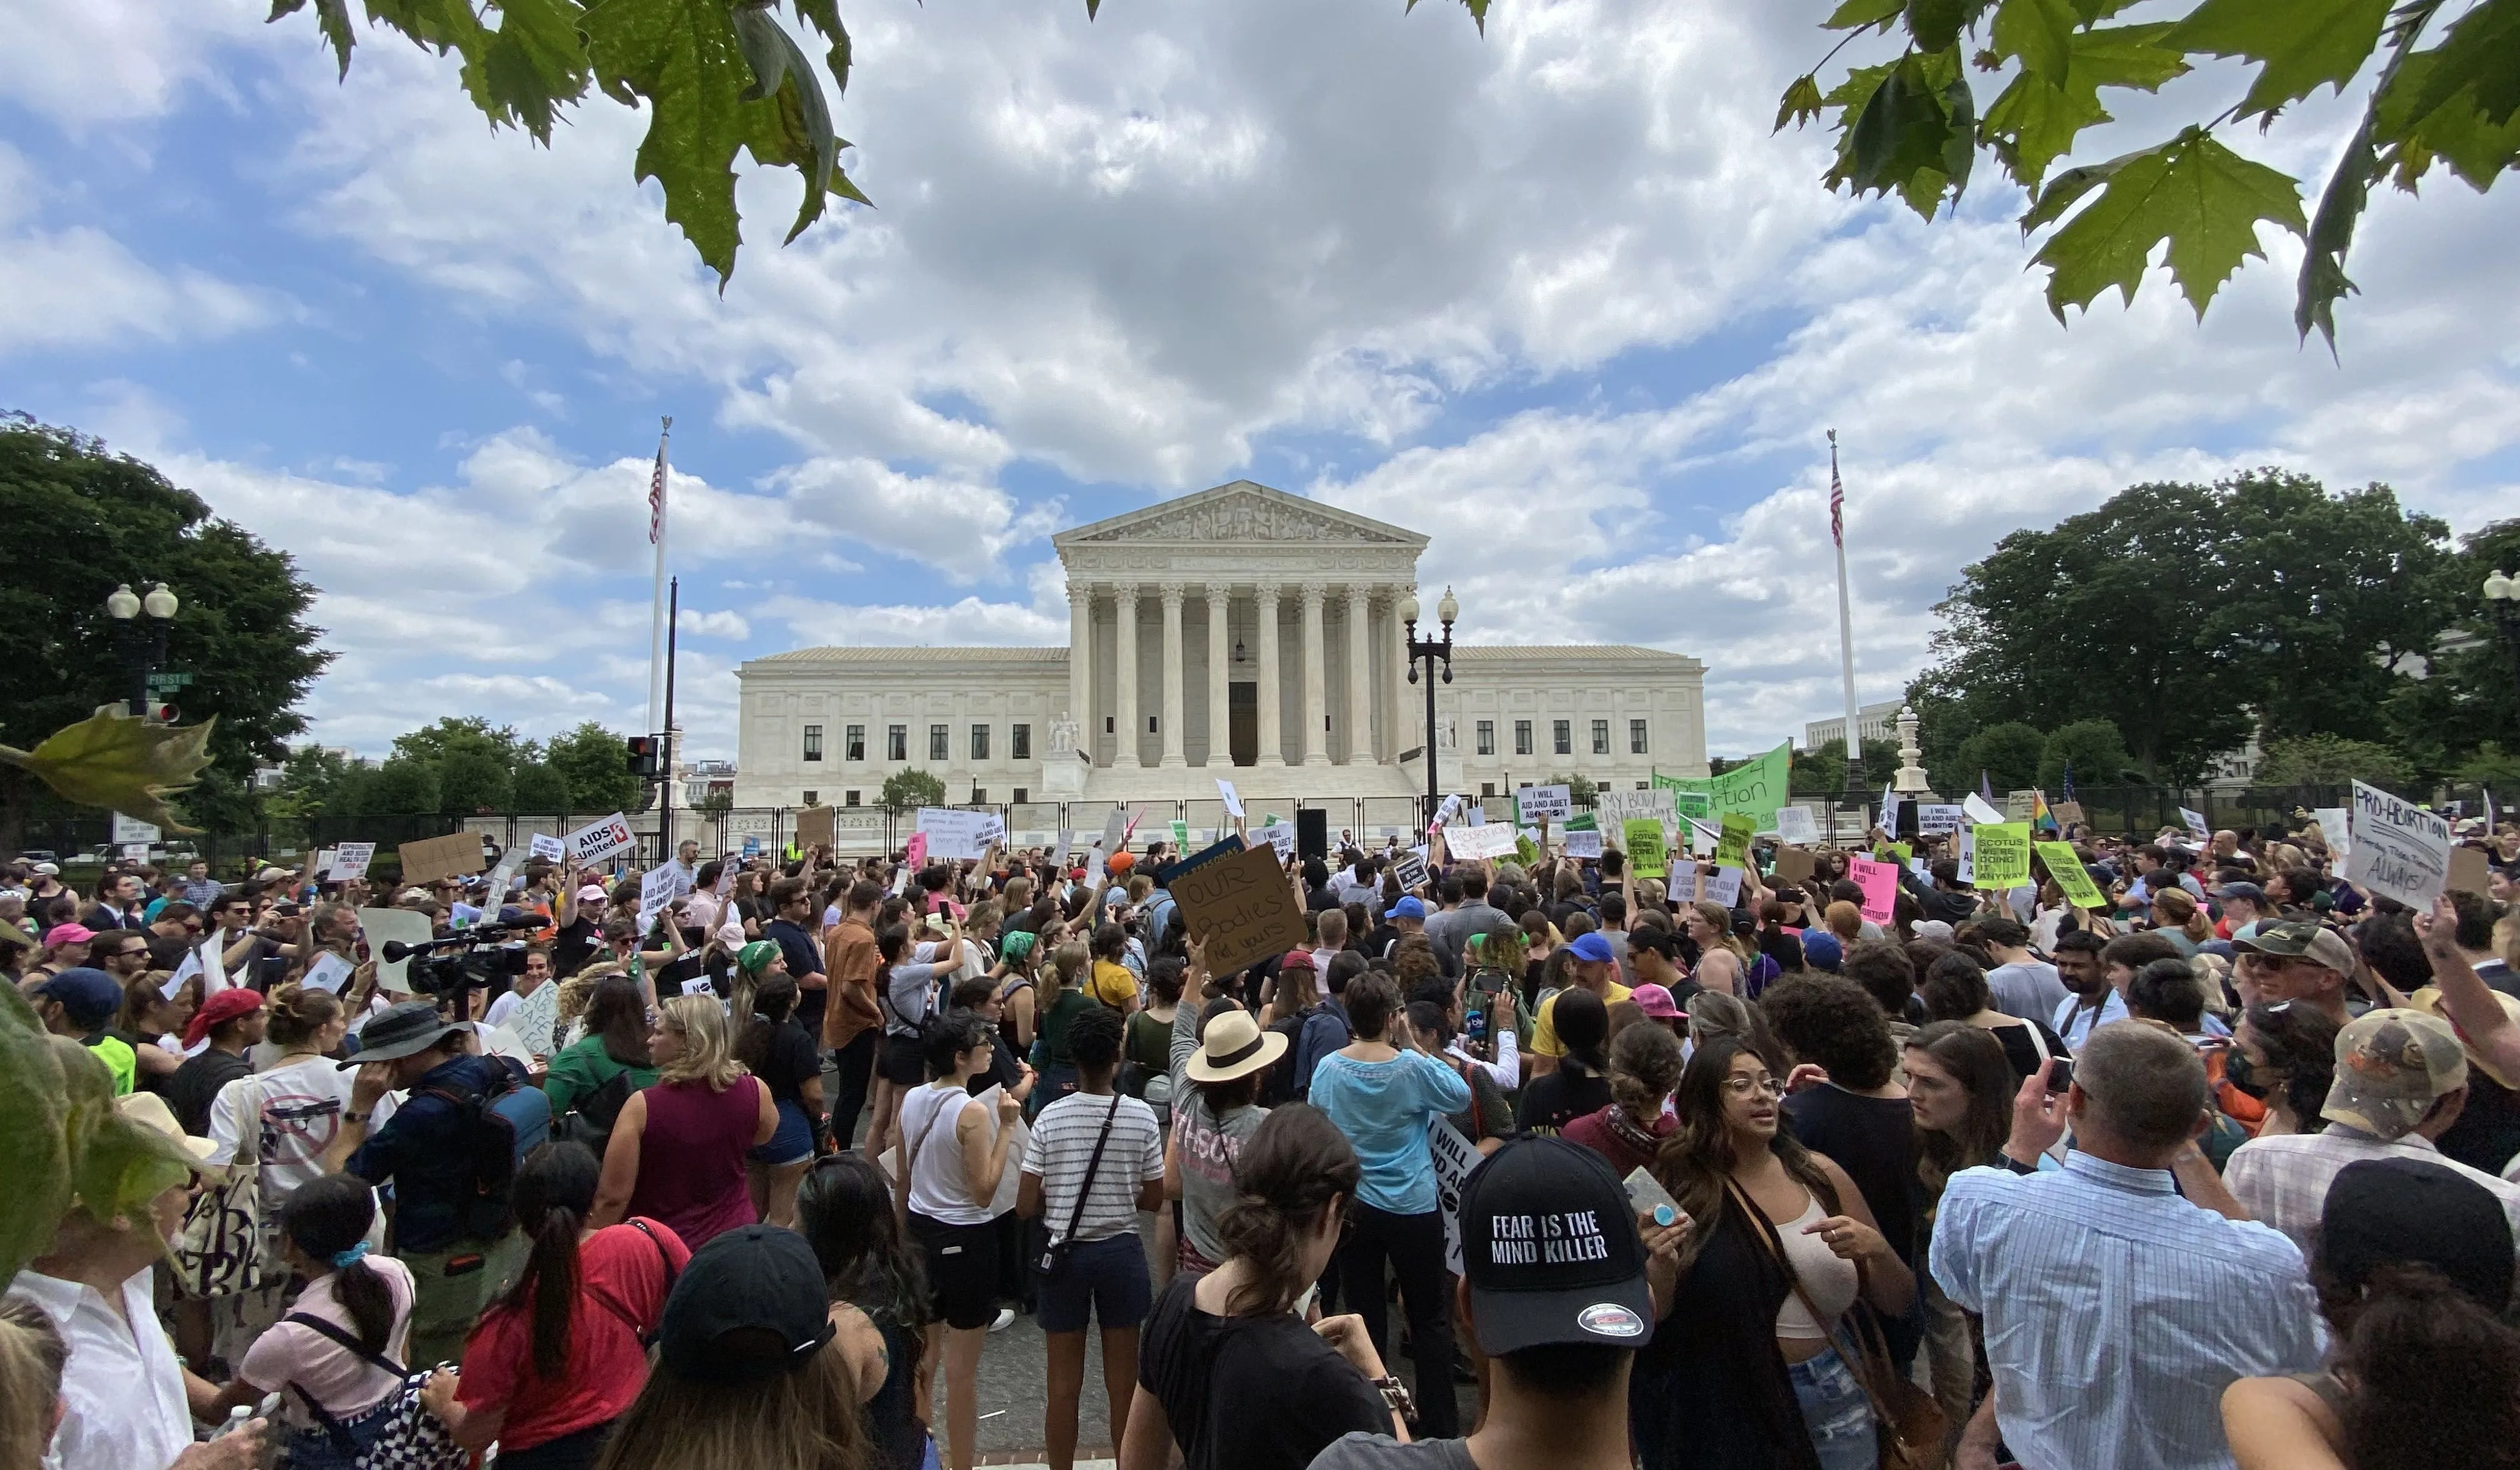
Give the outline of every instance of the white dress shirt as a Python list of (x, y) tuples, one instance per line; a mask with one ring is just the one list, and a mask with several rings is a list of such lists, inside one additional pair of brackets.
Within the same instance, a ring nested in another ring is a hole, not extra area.
[(144, 1270), (121, 1284), (121, 1315), (91, 1286), (22, 1270), (10, 1283), (8, 1294), (30, 1301), (49, 1315), (70, 1351), (61, 1386), (66, 1412), (44, 1463), (46, 1470), (163, 1470), (195, 1443), (181, 1364), (156, 1314), (150, 1270)]

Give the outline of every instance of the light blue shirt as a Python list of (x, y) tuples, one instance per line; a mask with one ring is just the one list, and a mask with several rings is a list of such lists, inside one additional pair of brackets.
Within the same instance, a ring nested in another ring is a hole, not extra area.
[(1394, 1215), (1422, 1215), (1438, 1210), (1438, 1196), (1426, 1133), (1433, 1119), (1467, 1108), (1471, 1096), (1467, 1084), (1450, 1067), (1415, 1050), (1402, 1050), (1394, 1060), (1369, 1063), (1334, 1053), (1320, 1058), (1307, 1096), (1350, 1139), (1364, 1171), (1356, 1195), (1359, 1202)]
[(1933, 1276), (1953, 1303), (1982, 1314), (2003, 1443), (2024, 1466), (2075, 1470), (2228, 1470), (2234, 1465), (2219, 1414), (2222, 1391), (2238, 1377), (2315, 1371), (2323, 1359), (2324, 1334), (2301, 1251), (2278, 1231), (2251, 1222), (2232, 1222), (2178, 1196), (2168, 1172), (2118, 1166), (2078, 1151), (2069, 1154), (2061, 1172), (2025, 1177), (1991, 1168), (1966, 1169), (1949, 1180), (1938, 1214), (1928, 1260)]
[(2079, 997), (2070, 995), (2057, 1005), (2049, 1025), (2071, 1049), (2079, 1049), (2097, 1026), (2130, 1019), (2131, 1013), (2123, 998), (2112, 988), (2096, 1012), (2085, 1005)]

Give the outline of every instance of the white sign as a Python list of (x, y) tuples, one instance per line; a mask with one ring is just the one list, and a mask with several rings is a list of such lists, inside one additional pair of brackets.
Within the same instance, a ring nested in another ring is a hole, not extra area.
[(1602, 832), (1597, 830), (1585, 831), (1568, 831), (1564, 838), (1564, 853), (1571, 858), (1598, 860), (1601, 856), (1603, 848)]
[(1516, 833), (1510, 824), (1489, 824), (1463, 826), (1446, 832), (1447, 848), (1454, 856), (1464, 859), (1491, 859), (1514, 853)]
[(1295, 827), (1290, 822), (1279, 821), (1263, 826), (1259, 835), (1270, 842), (1282, 862), (1295, 853), (1297, 839)]
[(481, 908), (481, 923), (495, 923), (505, 903), (516, 865), (513, 857), (503, 857), (488, 876)]
[(2200, 841), (2211, 841), (2212, 832), (2206, 817), (2200, 812), (2181, 807), (2178, 812), (2191, 834)]
[(372, 861), (376, 846), (374, 842), (343, 842), (335, 851), (333, 861), (327, 872), (327, 880), (333, 882), (344, 882), (363, 878)]
[(644, 943), (658, 913), (676, 898), (678, 890), (678, 876), (672, 864), (665, 864), (643, 874), (638, 924), (640, 941)]
[[(1961, 888), (1974, 887), (1974, 828), (1962, 828), (1955, 837), (1954, 853), (1958, 867), (1958, 882)], [(1919, 875), (1930, 883), (1930, 871)]]
[(161, 832), (158, 826), (115, 812), (112, 814), (112, 842), (116, 845), (151, 844), (160, 840)]
[(1665, 878), (1666, 900), (1670, 905), (1694, 904), (1699, 899), (1700, 875), (1695, 863), (1679, 863), (1672, 866)]
[(395, 961), (384, 959), (384, 946), (394, 940), (410, 946), (426, 945), (433, 936), (429, 914), (414, 910), (364, 908), (358, 911), (361, 929), (376, 960), (379, 985), (394, 995), (408, 995), (411, 991), (407, 973), (411, 956)]
[(1966, 806), (1958, 804), (1919, 804), (1917, 808), (1917, 833), (1921, 836), (1945, 835), (1960, 828), (1967, 814)]
[(1517, 818), (1524, 824), (1534, 824), (1545, 820), (1562, 822), (1572, 815), (1571, 788), (1565, 784), (1522, 786), (1516, 792)]
[(1446, 795), (1439, 805), (1435, 819), (1435, 824), (1440, 825), (1449, 824), (1459, 813), (1462, 804), (1463, 798), (1458, 794)]
[(1438, 1117), (1429, 1124), (1428, 1143), (1445, 1229), (1447, 1270), (1459, 1275), (1462, 1268), (1460, 1217), (1462, 1186), (1470, 1173), (1483, 1161), (1475, 1146), (1444, 1118)]
[(1479, 826), (1488, 824), (1485, 812), (1482, 804), (1471, 804), (1467, 808), (1464, 820), (1467, 825)]
[(709, 977), (705, 975), (682, 981), (681, 992), (685, 996), (715, 996), (714, 983)]
[(531, 859), (546, 860), (557, 864), (566, 862), (568, 848), (561, 838), (540, 832), (529, 835), (528, 848)]
[[(2006, 816), (1981, 797), (1973, 793), (1966, 796), (1962, 805), (1964, 818), (1971, 823), (1994, 824), (2005, 823)], [(1919, 808), (1919, 831), (1922, 832), (1922, 815), (1924, 808)]]
[(1810, 808), (1794, 805), (1779, 805), (1777, 814), (1777, 831), (1780, 840), (1789, 845), (1807, 845), (1819, 841), (1818, 827)]
[(2344, 869), (2348, 881), (2422, 912), (2446, 888), (2452, 841), (2449, 823), (2436, 813), (2425, 811), (2387, 792), (2358, 780), (2353, 783), (2353, 801), (2349, 822), (2352, 845)]
[(1052, 855), (1054, 861), (1063, 866), (1067, 861), (1072, 849), (1074, 833), (1073, 829), (1063, 828), (1058, 832), (1057, 846)]
[(301, 984), (338, 995), (355, 968), (350, 961), (338, 954), (328, 951), (320, 955), (308, 966), (301, 979)]
[(1703, 822), (1693, 817), (1685, 817), (1681, 819), (1688, 833), (1688, 849), (1694, 857), (1710, 857), (1717, 851), (1722, 836), (1720, 824)]
[(624, 814), (617, 813), (571, 832), (564, 839), (567, 851), (581, 867), (589, 866), (617, 852), (635, 847), (636, 840)]
[(2352, 847), (2349, 813), (2347, 808), (2322, 808), (2315, 810), (2314, 815), (2320, 826), (2332, 858), (2342, 858), (2349, 855)]
[(1239, 820), (1246, 816), (1242, 803), (1233, 782), (1219, 778), (1216, 781), (1220, 798), (1229, 817)]
[(1115, 855), (1120, 851), (1130, 824), (1126, 808), (1116, 804), (1107, 816), (1097, 850), (1107, 857)]
[(171, 1001), (189, 979), (203, 973), (202, 953), (199, 950), (188, 951), (186, 958), (161, 988), (161, 995)]
[(1738, 905), (1744, 873), (1741, 869), (1731, 867), (1716, 868), (1705, 874), (1699, 896), (1700, 901), (1710, 901), (1729, 909)]
[(919, 808), (914, 830), (927, 835), (926, 855), (931, 860), (977, 859), (983, 857), (989, 844), (990, 829), (1001, 824), (992, 814), (945, 808)]
[(138, 842), (123, 845), (120, 849), (120, 855), (125, 861), (146, 862), (150, 852), (150, 844), (146, 842)]

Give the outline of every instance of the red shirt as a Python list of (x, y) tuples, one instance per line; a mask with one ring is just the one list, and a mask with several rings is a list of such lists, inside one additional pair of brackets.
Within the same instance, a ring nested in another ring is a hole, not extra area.
[(469, 1409), (506, 1408), (500, 1443), (506, 1450), (523, 1449), (615, 1419), (629, 1407), (644, 1384), (649, 1359), (640, 1335), (655, 1330), (669, 1290), (669, 1277), (689, 1262), (690, 1250), (668, 1226), (648, 1221), (652, 1236), (630, 1224), (604, 1228), (581, 1242), (579, 1249), (580, 1289), (570, 1314), (567, 1367), (557, 1379), (541, 1378), (532, 1365), (532, 1313), (501, 1305), (490, 1308), (468, 1341), (458, 1400)]

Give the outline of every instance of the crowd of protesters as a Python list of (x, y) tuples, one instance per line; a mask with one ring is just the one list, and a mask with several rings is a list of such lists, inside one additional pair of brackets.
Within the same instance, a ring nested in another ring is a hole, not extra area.
[[(1621, 857), (1457, 861), (1431, 836), (1424, 883), (1403, 890), (1396, 846), (1285, 860), (1302, 945), (1220, 975), (1162, 881), (1168, 851), (992, 852), (975, 862), (673, 856), (675, 897), (644, 916), (642, 872), (530, 862), (497, 894), (476, 877), (380, 889), (273, 867), (238, 876), (112, 867), (82, 895), (42, 863), (0, 881), (0, 966), (43, 1027), (92, 1051), (128, 1114), (184, 1150), (194, 1178), (132, 1217), (69, 1212), (0, 1311), (0, 1463), (92, 1470), (457, 1466), (972, 1470), (980, 1362), (1017, 1314), (1038, 1319), (1044, 1457), (1073, 1466), (1092, 1344), (1121, 1470), (1536, 1470), (1560, 1468), (2520, 1467), (2520, 829), (2468, 827), (2489, 878), (2416, 912), (2355, 888), (2314, 824), (2144, 841), (2064, 832), (2108, 906), (2078, 910), (2044, 864), (2009, 893), (1966, 887), (1953, 854), (1921, 838), (1893, 909), (1868, 914), (1840, 851), (1757, 852), (1734, 904), (1677, 902)], [(418, 911), (466, 961), (388, 962), (361, 931), (368, 907)]]

